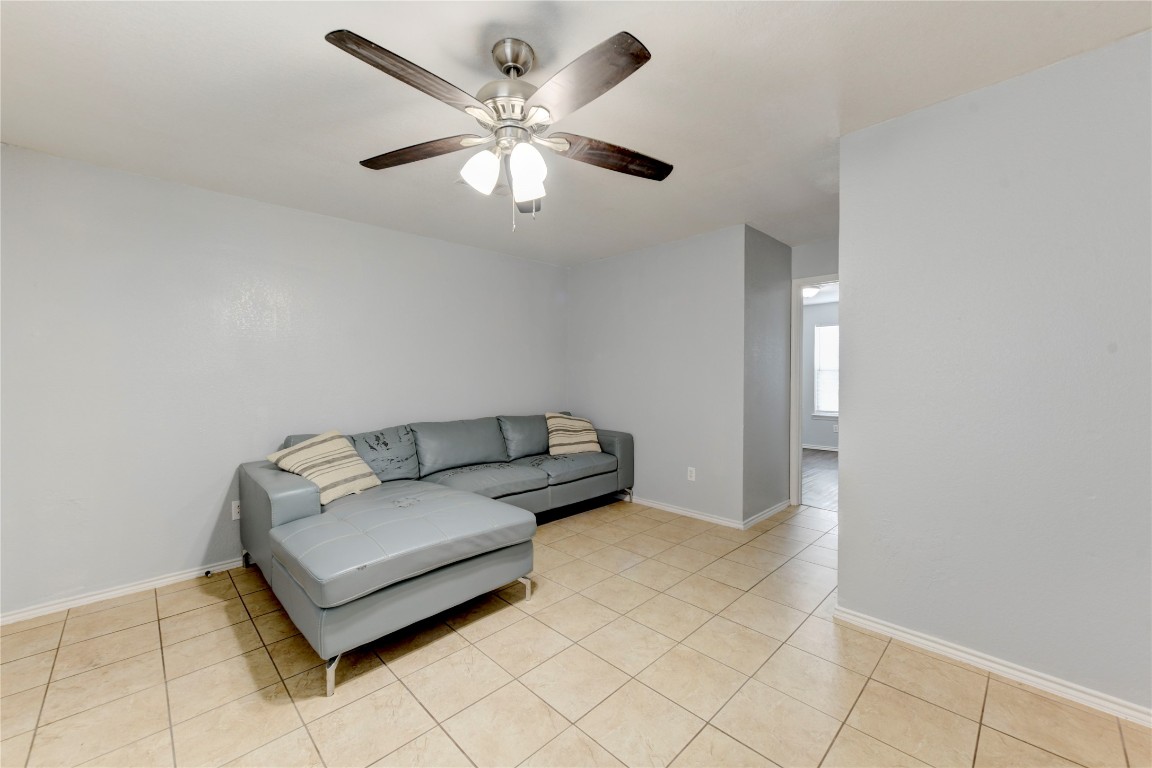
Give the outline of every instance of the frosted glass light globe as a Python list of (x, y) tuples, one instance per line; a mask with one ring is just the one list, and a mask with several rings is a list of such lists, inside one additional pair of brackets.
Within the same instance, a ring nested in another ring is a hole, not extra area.
[(514, 147), (509, 158), (510, 170), (514, 181), (518, 180), (532, 184), (542, 184), (547, 175), (547, 166), (539, 150), (528, 142), (521, 142)]
[(481, 151), (468, 160), (461, 169), (460, 175), (469, 185), (482, 194), (487, 195), (491, 194), (499, 178), (500, 164), (496, 154), (487, 149)]

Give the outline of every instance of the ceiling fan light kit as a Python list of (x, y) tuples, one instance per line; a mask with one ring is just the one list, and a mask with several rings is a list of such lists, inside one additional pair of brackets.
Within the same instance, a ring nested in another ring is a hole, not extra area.
[(504, 78), (488, 82), (473, 97), (422, 68), (348, 30), (336, 30), (325, 36), (330, 43), (389, 75), (469, 115), (481, 126), (486, 135), (460, 135), (418, 144), (361, 161), (361, 165), (376, 171), (473, 147), (495, 144), (473, 155), (460, 170), (460, 177), (481, 194), (491, 195), (504, 168), (516, 211), (534, 214), (539, 211), (548, 169), (538, 146), (574, 160), (632, 176), (660, 181), (670, 174), (673, 166), (626, 148), (595, 139), (564, 133), (544, 134), (555, 122), (610, 90), (646, 63), (652, 57), (646, 48), (631, 34), (622, 31), (583, 54), (538, 88), (519, 78), (530, 71), (535, 60), (534, 50), (524, 41), (507, 37), (494, 44), (491, 57)]

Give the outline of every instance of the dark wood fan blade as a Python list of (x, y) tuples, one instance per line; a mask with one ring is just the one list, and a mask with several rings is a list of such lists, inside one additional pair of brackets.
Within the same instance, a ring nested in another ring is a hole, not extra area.
[(553, 150), (558, 154), (575, 160), (618, 172), (658, 181), (664, 180), (674, 170), (672, 165), (623, 147), (599, 140), (568, 133), (552, 133), (547, 138), (567, 140), (569, 147), (566, 151)]
[(433, 74), (392, 52), (348, 30), (335, 30), (324, 37), (328, 42), (391, 76), (463, 112), (468, 108), (478, 109), (491, 116), (491, 110), (477, 99)]
[(471, 139), (480, 139), (481, 137), (470, 135), (458, 135), (423, 143), (386, 153), (364, 160), (360, 164), (369, 169), (380, 170), (446, 154), (475, 146), (471, 144), (466, 145), (462, 142)]
[(652, 56), (641, 42), (627, 32), (621, 32), (591, 49), (568, 65), (540, 87), (527, 102), (526, 110), (536, 105), (547, 109), (553, 123), (592, 101), (624, 80), (647, 62)]

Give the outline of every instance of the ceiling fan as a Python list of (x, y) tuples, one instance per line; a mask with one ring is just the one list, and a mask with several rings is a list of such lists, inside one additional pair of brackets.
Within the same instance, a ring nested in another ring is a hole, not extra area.
[(435, 140), (392, 151), (361, 161), (364, 167), (379, 170), (466, 149), (489, 145), (467, 161), (461, 171), (462, 178), (483, 195), (491, 194), (503, 169), (518, 210), (523, 213), (539, 212), (547, 167), (537, 145), (567, 158), (621, 173), (661, 181), (673, 171), (671, 165), (626, 148), (592, 138), (560, 132), (543, 135), (554, 123), (605, 93), (631, 75), (651, 58), (650, 52), (631, 34), (621, 31), (583, 54), (538, 88), (519, 78), (531, 70), (535, 57), (532, 47), (516, 38), (503, 38), (492, 48), (492, 58), (504, 77), (485, 84), (474, 97), (426, 70), (352, 32), (338, 29), (325, 36), (330, 43), (389, 75), (475, 118), (485, 134), (463, 134)]

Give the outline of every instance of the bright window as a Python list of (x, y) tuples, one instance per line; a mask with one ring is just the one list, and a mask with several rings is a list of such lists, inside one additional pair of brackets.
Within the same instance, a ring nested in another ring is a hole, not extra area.
[(814, 352), (815, 374), (815, 386), (814, 409), (817, 414), (838, 415), (839, 409), (839, 326), (835, 325), (815, 326), (815, 348)]

